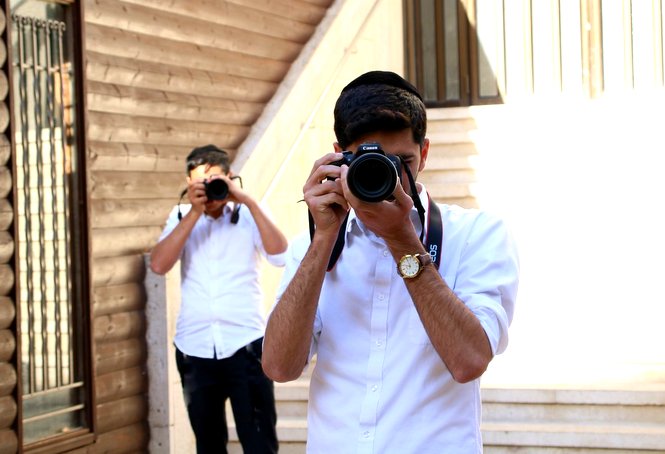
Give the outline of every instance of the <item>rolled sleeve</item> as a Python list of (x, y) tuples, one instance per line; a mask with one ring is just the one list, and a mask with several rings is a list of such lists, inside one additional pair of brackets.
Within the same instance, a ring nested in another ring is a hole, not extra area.
[(494, 216), (484, 213), (478, 216), (464, 246), (460, 259), (458, 273), (454, 290), (457, 295), (478, 318), (486, 333), (494, 355), (502, 353), (508, 345), (508, 328), (512, 321), (517, 294), (519, 269), (517, 249), (512, 237), (504, 222)]
[(288, 252), (288, 248), (287, 247), (287, 251), (277, 254), (265, 254), (265, 259), (266, 257), (267, 262), (274, 266), (278, 267), (282, 267), (285, 266), (287, 253)]

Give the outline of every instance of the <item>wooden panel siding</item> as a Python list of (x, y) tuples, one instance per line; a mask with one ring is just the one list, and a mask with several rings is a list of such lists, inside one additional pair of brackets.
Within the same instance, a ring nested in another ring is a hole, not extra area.
[(89, 147), (89, 169), (94, 170), (116, 170), (121, 168), (130, 171), (159, 172), (176, 172), (185, 175), (185, 170), (182, 159), (191, 148), (183, 146), (174, 146), (162, 145), (156, 146), (148, 144), (129, 144), (106, 142), (90, 142)]
[(15, 349), (16, 345), (15, 339), (14, 335), (12, 331), (8, 329), (0, 330), (0, 361), (7, 362), (11, 359)]
[(100, 432), (107, 432), (146, 420), (148, 409), (147, 400), (141, 396), (131, 396), (99, 404), (97, 407), (98, 423)]
[(0, 296), (0, 329), (2, 329), (10, 327), (14, 320), (15, 314), (15, 308), (12, 300), (8, 297), (4, 296)]
[[(0, 74), (0, 132), (0, 168), (0, 346), (0, 404), (0, 452), (15, 452), (18, 444), (17, 436), (13, 429), (17, 413), (17, 404), (13, 394), (17, 384), (17, 376), (15, 367), (11, 362), (16, 355), (16, 335), (13, 329), (16, 312), (15, 302), (12, 294), (14, 287), (13, 253), (15, 246), (13, 235), (13, 211), (11, 199), (12, 177), (11, 168), (11, 143), (8, 136), (9, 132), (9, 116), (7, 108), (8, 96), (8, 80), (7, 75), (3, 70)], [(0, 64), (5, 65), (7, 56), (6, 39), (6, 24), (4, 14), (0, 14)]]
[(90, 50), (115, 56), (202, 70), (206, 70), (243, 77), (266, 80), (276, 82), (280, 81), (285, 74), (289, 67), (289, 63), (268, 58), (258, 57), (217, 48), (205, 47), (188, 42), (173, 41), (98, 25), (89, 25), (86, 34), (86, 44)]
[(12, 179), (12, 175), (9, 169), (6, 167), (7, 163), (5, 161), (4, 165), (0, 166), (0, 195), (7, 197), (11, 189)]
[(299, 11), (305, 10), (314, 6), (317, 12), (315, 16), (323, 17), (327, 8), (333, 1), (323, 1), (318, 5), (313, 5), (309, 2), (294, 0), (274, 2), (270, 0), (263, 0), (238, 2), (234, 1), (176, 0), (126, 0), (125, 3), (132, 3), (146, 6), (180, 15), (184, 17), (203, 18), (217, 25), (225, 25), (244, 30), (252, 31), (258, 34), (291, 41), (301, 44), (305, 44), (314, 31), (319, 20), (309, 20), (305, 22), (302, 17), (298, 17)]
[(143, 393), (147, 390), (147, 376), (143, 367), (132, 367), (134, 368), (124, 369), (99, 376), (96, 385), (96, 394), (97, 402), (101, 404), (114, 400)]
[(127, 225), (142, 226), (154, 226), (164, 222), (166, 215), (176, 202), (175, 197), (171, 194), (166, 194), (163, 196), (171, 198), (159, 199), (105, 200), (93, 200), (91, 204), (92, 208), (91, 225), (97, 227), (123, 227)]
[(5, 263), (9, 262), (13, 255), (14, 247), (14, 241), (12, 236), (9, 232), (5, 231), (0, 231), (0, 263)]
[(145, 320), (141, 311), (134, 311), (130, 312), (124, 312), (100, 316), (94, 319), (95, 340), (99, 342), (106, 342), (130, 339), (136, 337), (140, 337), (144, 334), (145, 328)]
[[(12, 391), (16, 385), (17, 376), (13, 365), (6, 362), (0, 362), (0, 396), (5, 397), (12, 397), (8, 396)], [(8, 427), (6, 426), (0, 425), (0, 427)]]
[(7, 199), (0, 199), (0, 230), (6, 230), (10, 227), (13, 220), (13, 209), (11, 205)]
[(263, 103), (215, 98), (201, 97), (195, 94), (170, 93), (159, 90), (105, 84), (91, 81), (88, 85), (88, 100), (98, 111), (127, 115), (149, 116), (159, 111), (165, 118), (202, 122), (222, 118), (229, 124), (246, 126), (251, 124), (263, 109)]
[(1, 452), (13, 453), (17, 451), (18, 445), (16, 433), (11, 429), (6, 429), (4, 430), (0, 430), (0, 448)]
[(224, 144), (228, 148), (236, 148), (244, 139), (249, 131), (249, 127), (208, 122), (183, 121), (152, 117), (132, 116), (103, 113), (91, 111), (88, 117), (90, 124), (88, 132), (90, 140), (128, 143), (132, 143), (181, 145), (198, 144), (204, 141)]
[(201, 17), (185, 17), (168, 11), (123, 2), (95, 1), (88, 10), (88, 22), (105, 27), (136, 33), (137, 36), (145, 35), (166, 40), (185, 43), (202, 48), (206, 47), (251, 56), (281, 61), (292, 61), (300, 52), (300, 44), (284, 39), (257, 34), (254, 30), (243, 30), (233, 26), (217, 24)]
[(181, 93), (186, 95), (266, 103), (279, 86), (277, 82), (239, 77), (229, 74), (222, 74), (185, 67), (136, 60), (131, 58), (125, 58), (88, 51), (87, 75), (88, 81), (97, 81), (107, 83), (113, 86), (123, 86), (140, 87), (164, 91), (166, 93)]
[[(147, 423), (146, 328), (143, 254), (154, 245), (170, 209), (176, 204), (185, 180), (184, 156), (194, 147), (212, 142), (234, 155), (329, 7), (331, 0), (84, 0), (88, 195), (91, 236), (91, 262), (96, 411), (98, 436), (94, 447), (71, 452), (146, 452), (149, 435)], [(0, 203), (0, 228), (4, 213)], [(3, 243), (0, 235), (0, 258)]]
[(145, 269), (142, 252), (137, 254), (119, 257), (103, 258), (94, 259), (92, 262), (93, 274), (93, 288), (100, 286), (123, 284), (134, 282), (142, 283), (145, 275)]
[(123, 255), (130, 253), (136, 250), (146, 250), (150, 248), (154, 242), (155, 238), (158, 237), (162, 230), (159, 226), (140, 226), (136, 227), (113, 228), (103, 229), (94, 229), (92, 243), (94, 253), (94, 257), (109, 257)]
[(160, 198), (167, 194), (172, 195), (173, 203), (177, 202), (178, 188), (182, 187), (185, 177), (184, 172), (159, 174), (144, 172), (133, 172), (101, 171), (95, 172), (91, 180), (90, 194), (93, 199), (135, 199)]
[(115, 313), (142, 309), (145, 298), (145, 289), (142, 285), (135, 283), (123, 284), (96, 288), (93, 297), (93, 305), (95, 313), (98, 316)]
[(14, 272), (12, 267), (8, 265), (4, 264), (0, 264), (0, 295), (8, 295), (13, 288), (14, 284)]
[[(140, 366), (144, 363), (147, 355), (146, 350), (146, 346), (142, 339), (133, 338), (133, 339), (99, 345), (95, 352), (95, 361), (96, 373), (100, 376), (118, 370)], [(1, 368), (0, 370), (0, 378), (2, 377)]]

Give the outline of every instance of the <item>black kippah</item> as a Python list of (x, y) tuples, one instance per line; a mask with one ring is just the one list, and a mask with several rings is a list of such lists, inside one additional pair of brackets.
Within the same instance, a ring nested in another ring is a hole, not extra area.
[(424, 101), (417, 89), (409, 82), (394, 72), (384, 71), (371, 71), (361, 75), (348, 84), (342, 91), (342, 93), (353, 88), (364, 85), (368, 85), (381, 84), (391, 86), (405, 90), (415, 95), (419, 100)]

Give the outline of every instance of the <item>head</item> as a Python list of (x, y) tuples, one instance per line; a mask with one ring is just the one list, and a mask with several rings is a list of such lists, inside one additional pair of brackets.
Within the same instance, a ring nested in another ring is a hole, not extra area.
[(396, 132), (409, 129), (414, 142), (422, 148), (425, 144), (426, 126), (426, 109), (420, 95), (414, 86), (397, 74), (383, 71), (371, 71), (360, 76), (350, 83), (342, 91), (334, 108), (334, 129), (339, 146), (344, 149), (371, 133), (378, 132)]
[(187, 175), (191, 177), (192, 170), (204, 165), (205, 171), (213, 167), (219, 167), (225, 175), (230, 172), (230, 159), (227, 152), (211, 144), (195, 148), (194, 148), (186, 158), (186, 165)]
[[(337, 151), (347, 150), (356, 152), (357, 146), (364, 142), (378, 142), (386, 153), (400, 157), (407, 166), (415, 178), (424, 167), (429, 149), (429, 142), (426, 138), (426, 108), (419, 93), (413, 85), (395, 73), (382, 71), (371, 71), (360, 76), (347, 85), (342, 91), (337, 101), (334, 111), (335, 124), (334, 128), (337, 140), (335, 147)], [(402, 181), (406, 181), (403, 167)], [(410, 194), (410, 189), (403, 185), (404, 189)]]
[[(188, 183), (195, 181), (207, 181), (217, 178), (221, 175), (231, 176), (230, 165), (230, 159), (227, 152), (213, 145), (207, 145), (194, 148), (186, 158), (187, 179)], [(207, 200), (205, 210), (208, 215), (215, 217), (220, 216), (224, 207), (227, 203), (227, 199), (222, 200)]]

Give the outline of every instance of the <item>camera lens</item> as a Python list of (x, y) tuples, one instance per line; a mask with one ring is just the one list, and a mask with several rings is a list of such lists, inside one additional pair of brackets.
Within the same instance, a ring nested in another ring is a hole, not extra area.
[(383, 154), (377, 153), (365, 153), (367, 154), (357, 155), (349, 167), (347, 178), (350, 189), (355, 196), (364, 201), (369, 202), (378, 202), (388, 199), (394, 191), (399, 177), (397, 169), (395, 165), (388, 157)]
[(206, 195), (209, 200), (225, 200), (228, 196), (228, 186), (224, 180), (220, 179), (214, 179), (206, 182), (205, 185)]

